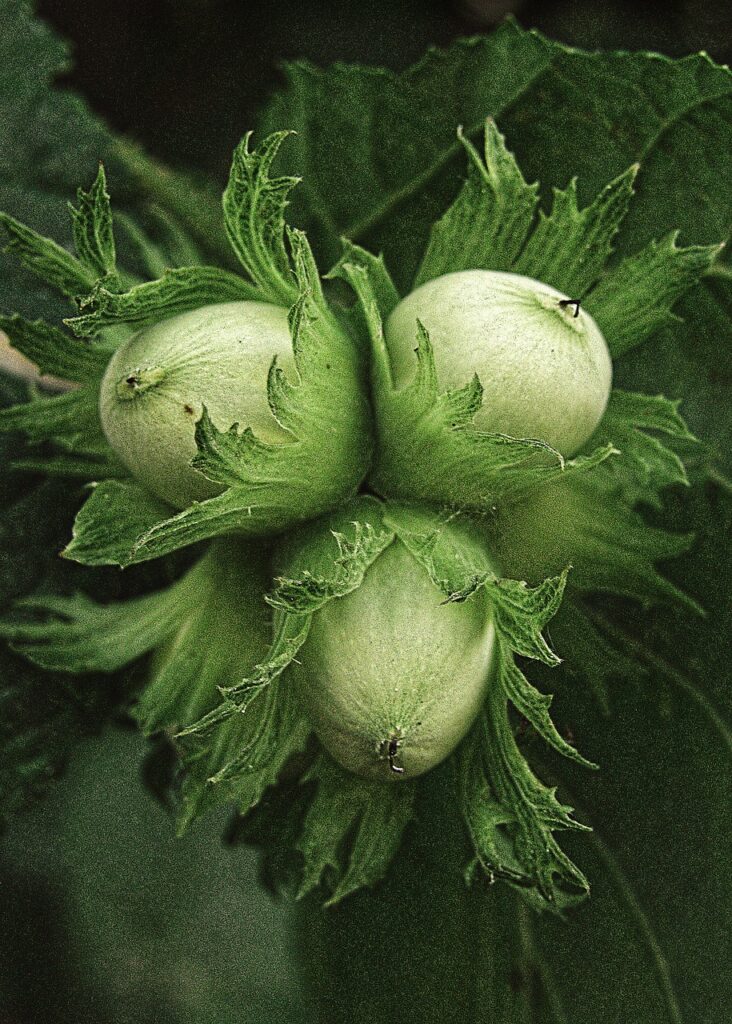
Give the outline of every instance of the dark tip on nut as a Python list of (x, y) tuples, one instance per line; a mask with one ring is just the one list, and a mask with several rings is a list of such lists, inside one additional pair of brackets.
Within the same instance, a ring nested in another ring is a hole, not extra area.
[(564, 299), (559, 301), (560, 308), (564, 309), (569, 307), (573, 307), (573, 317), (576, 318), (579, 316), (581, 302), (580, 299)]
[(382, 741), (379, 746), (379, 754), (381, 758), (385, 758), (388, 762), (390, 771), (398, 775), (405, 774), (405, 769), (396, 763), (396, 758), (398, 757), (401, 744), (401, 737), (393, 732), (390, 736)]

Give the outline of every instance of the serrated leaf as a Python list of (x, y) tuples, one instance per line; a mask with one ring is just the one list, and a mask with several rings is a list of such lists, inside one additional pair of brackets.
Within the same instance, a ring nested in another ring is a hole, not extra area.
[(338, 554), (333, 560), (331, 573), (327, 576), (318, 576), (306, 569), (297, 579), (281, 577), (276, 578), (276, 586), (266, 600), (271, 606), (293, 614), (312, 613), (334, 598), (343, 597), (360, 586), (366, 571), (384, 549), (393, 539), (393, 533), (388, 530), (375, 530), (371, 523), (356, 522), (352, 524), (354, 528), (353, 541), (341, 533), (332, 531), (332, 535), (338, 546)]
[(536, 582), (571, 565), (571, 587), (579, 590), (612, 593), (641, 600), (680, 601), (698, 612), (700, 607), (659, 572), (655, 563), (676, 556), (688, 548), (692, 540), (689, 534), (676, 534), (647, 524), (639, 513), (632, 508), (620, 490), (613, 491), (604, 477), (589, 475), (570, 478), (537, 490), (524, 502), (506, 505), (487, 523), (488, 541), (507, 575)]
[(503, 689), (505, 695), (519, 713), (549, 745), (562, 755), (573, 760), (587, 768), (598, 768), (597, 764), (583, 757), (559, 732), (551, 718), (549, 712), (553, 697), (540, 691), (532, 685), (505, 648), (502, 652), (497, 674), (497, 682)]
[(524, 657), (533, 658), (551, 666), (558, 664), (560, 659), (551, 650), (540, 633), (557, 611), (563, 598), (569, 570), (565, 569), (559, 576), (546, 579), (536, 587), (528, 587), (524, 581), (509, 579), (494, 579), (486, 581), (485, 587), (494, 608), (497, 627), (510, 650)]
[(41, 320), (29, 321), (16, 314), (12, 316), (0, 316), (0, 329), (8, 335), (11, 345), (34, 363), (42, 374), (51, 374), (68, 381), (83, 382), (91, 378), (99, 379), (103, 373), (110, 355), (105, 349), (78, 341), (61, 330)]
[(93, 443), (103, 441), (98, 408), (98, 381), (94, 380), (80, 388), (50, 397), (32, 396), (30, 401), (0, 410), (0, 432), (5, 433), (19, 431), (34, 440), (52, 439), (58, 437), (87, 440)]
[(426, 570), (432, 581), (443, 593), (447, 601), (463, 601), (496, 578), (496, 569), (478, 531), (470, 521), (449, 513), (440, 514), (420, 507), (390, 501), (385, 508), (384, 521)]
[(543, 281), (572, 298), (581, 298), (599, 277), (612, 250), (612, 243), (628, 210), (638, 166), (634, 165), (607, 185), (591, 205), (579, 210), (577, 200), (577, 184), (574, 178), (565, 190), (555, 189), (551, 215), (540, 214), (539, 221), (521, 254), (512, 267), (513, 271)]
[(457, 135), (468, 155), (468, 178), (457, 198), (445, 215), (433, 226), (428, 247), (414, 281), (415, 287), (446, 273), (469, 269), (503, 270), (512, 265), (521, 250), (530, 229), (537, 201), (538, 185), (527, 185), (513, 156), (506, 148), (504, 139), (491, 118), (485, 124), (484, 153), (482, 157), (460, 128)]
[(72, 298), (87, 293), (93, 286), (96, 279), (95, 275), (70, 253), (51, 239), (43, 236), (7, 214), (0, 212), (0, 224), (9, 238), (5, 251), (16, 257), (25, 268), (59, 290), (65, 297)]
[(116, 283), (116, 253), (109, 193), (107, 191), (104, 167), (100, 164), (96, 179), (88, 192), (80, 188), (77, 192), (77, 208), (70, 204), (74, 243), (78, 258), (95, 280), (104, 279), (113, 290)]
[[(482, 133), (487, 115), (495, 117), (525, 90), (551, 56), (539, 40), (525, 33), (504, 30), (499, 36), (482, 42), (460, 41), (449, 58), (435, 50), (401, 76), (380, 68), (359, 69), (341, 63), (324, 72), (303, 60), (286, 65), (287, 86), (272, 101), (263, 121), (268, 130), (291, 128), (297, 132), (283, 156), (294, 167), (311, 167), (310, 159), (316, 152), (318, 163), (293, 196), (293, 211), (329, 261), (336, 258), (339, 236), (372, 242), (376, 231), (384, 224), (389, 244), (404, 231), (409, 237), (409, 264), (403, 266), (386, 261), (392, 268), (398, 265), (400, 286), (405, 287), (413, 276), (431, 224), (442, 214), (463, 172), (464, 149), (454, 134), (458, 125), (465, 125), (465, 135), (471, 139)], [(436, 202), (429, 185), (437, 177), (443, 189)], [(366, 109), (375, 114), (368, 132), (362, 117)], [(381, 243), (368, 245), (378, 253)], [(336, 95), (343, 99), (335, 105), (331, 99)]]
[(170, 514), (170, 508), (138, 484), (130, 480), (107, 480), (93, 487), (91, 494), (77, 515), (74, 525), (72, 539), (63, 552), (65, 557), (86, 565), (115, 564), (121, 566), (129, 564), (130, 553), (137, 539), (152, 527)]
[(325, 754), (321, 754), (303, 780), (317, 783), (317, 789), (304, 823), (303, 832), (298, 845), (304, 859), (302, 879), (297, 897), (301, 899), (322, 883), (328, 893), (327, 906), (334, 905), (358, 889), (372, 886), (383, 877), (397, 851), (404, 829), (413, 815), (414, 784), (393, 785), (359, 778), (343, 770)]
[[(540, 907), (560, 913), (583, 898), (590, 891), (587, 879), (562, 850), (553, 836), (553, 831), (584, 828), (571, 817), (571, 809), (560, 803), (553, 790), (542, 783), (532, 772), (516, 744), (509, 724), (503, 687), (494, 687), (489, 693), (487, 710), (461, 752), (462, 801), (465, 815), (478, 858), (485, 870), (519, 886)], [(498, 653), (501, 659), (507, 657), (507, 650), (501, 646)], [(485, 772), (484, 781), (480, 782), (481, 772)], [(503, 669), (499, 661), (499, 679)]]
[(674, 484), (688, 484), (687, 473), (681, 457), (674, 448), (690, 449), (696, 441), (679, 412), (679, 402), (672, 402), (661, 396), (649, 396), (614, 389), (603, 420), (590, 443), (611, 443), (619, 450), (620, 458), (609, 461), (603, 469), (622, 489), (627, 501), (632, 504), (640, 501), (661, 508), (660, 493), (664, 487)]
[(195, 266), (167, 270), (161, 279), (136, 285), (128, 291), (119, 293), (108, 290), (102, 283), (80, 302), (81, 315), (65, 319), (65, 323), (80, 337), (93, 336), (106, 327), (121, 324), (139, 327), (162, 320), (201, 306), (221, 302), (251, 300), (257, 295), (244, 279), (220, 268)]
[[(477, 139), (489, 115), (502, 126), (526, 178), (559, 188), (576, 175), (581, 187), (580, 202), (588, 202), (610, 179), (638, 161), (642, 168), (641, 191), (626, 221), (626, 235), (619, 245), (626, 253), (643, 245), (660, 230), (682, 227), (694, 242), (715, 243), (725, 236), (730, 220), (730, 198), (716, 189), (714, 201), (695, 204), (687, 196), (703, 196), (728, 174), (729, 130), (725, 114), (730, 92), (729, 72), (701, 54), (677, 62), (642, 53), (588, 53), (556, 44), (510, 20), (489, 36), (457, 41), (446, 50), (433, 50), (400, 76), (385, 70), (338, 65), (323, 71), (304, 61), (286, 65), (286, 86), (274, 98), (264, 116), (264, 127), (297, 131), (282, 163), (310, 169), (293, 200), (296, 217), (329, 253), (343, 234), (385, 254), (387, 264), (397, 271), (400, 288), (407, 288), (422, 254), (430, 225), (441, 215), (456, 191), (463, 164), (462, 147), (455, 141), (455, 128), (462, 123), (467, 138)], [(720, 134), (719, 145), (708, 145), (710, 129)], [(688, 153), (703, 152), (704, 159), (688, 161)], [(678, 188), (680, 170), (688, 185)]]
[[(249, 715), (252, 704), (258, 701), (260, 706), (270, 700), (269, 693), (282, 674), (294, 659), (307, 637), (310, 627), (310, 617), (306, 615), (289, 615), (280, 613), (275, 619), (273, 627), (274, 638), (263, 659), (250, 667), (247, 673), (221, 688), (220, 692), (223, 699), (208, 713), (189, 723), (179, 731), (178, 738), (205, 734), (215, 727), (233, 717)], [(241, 750), (236, 750), (231, 760), (221, 766), (216, 776), (217, 781), (236, 774), (241, 765)], [(243, 755), (245, 761), (250, 756), (247, 749)], [(273, 706), (277, 703), (275, 694)]]
[(673, 231), (658, 242), (653, 241), (637, 254), (627, 257), (598, 283), (587, 298), (586, 307), (596, 320), (606, 338), (612, 355), (616, 359), (654, 333), (679, 319), (672, 310), (679, 298), (698, 282), (711, 265), (720, 251), (720, 245), (679, 247), (676, 243), (679, 231)]
[[(187, 773), (181, 788), (181, 805), (177, 819), (178, 832), (182, 835), (196, 818), (216, 804), (234, 801), (242, 817), (247, 817), (259, 804), (267, 789), (275, 784), (288, 764), (305, 749), (312, 729), (302, 714), (298, 702), (286, 688), (282, 688), (266, 722), (266, 730), (259, 733), (260, 721), (256, 714), (233, 716), (221, 724), (214, 735), (209, 748), (198, 748), (188, 739), (178, 740)], [(221, 777), (224, 770), (243, 749), (249, 751), (249, 762), (240, 766), (232, 777)], [(256, 750), (252, 744), (252, 737), (257, 737)]]
[(250, 152), (249, 145), (252, 133), (248, 133), (235, 150), (229, 181), (223, 197), (224, 218), (228, 238), (233, 249), (263, 301), (290, 306), (297, 296), (297, 289), (291, 273), (290, 261), (284, 242), (285, 225), (284, 214), (290, 192), (300, 179), (292, 176), (270, 177), (271, 166), (282, 142), (290, 133), (279, 131), (267, 137), (256, 150)]

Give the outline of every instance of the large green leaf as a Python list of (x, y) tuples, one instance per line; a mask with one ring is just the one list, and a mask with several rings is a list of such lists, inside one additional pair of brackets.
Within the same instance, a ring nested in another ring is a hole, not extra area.
[(431, 50), (421, 62), (399, 76), (387, 70), (338, 65), (323, 72), (304, 61), (287, 65), (287, 87), (275, 96), (264, 116), (265, 124), (299, 131), (288, 159), (309, 171), (296, 202), (297, 213), (309, 226), (319, 226), (321, 242), (330, 247), (340, 233), (384, 252), (404, 283), (415, 266), (430, 228), (455, 194), (464, 172), (463, 148), (455, 133), (459, 124), (468, 137), (478, 138), (487, 115), (495, 118), (528, 181), (539, 180), (544, 188), (563, 187), (577, 175), (583, 206), (613, 177), (638, 161), (642, 166), (624, 243), (630, 252), (673, 227), (681, 229), (685, 244), (720, 241), (727, 234), (732, 213), (732, 196), (724, 184), (732, 130), (729, 119), (732, 85), (729, 72), (702, 55), (675, 61), (642, 53), (590, 54), (560, 46), (509, 21), (490, 37), (459, 41), (446, 51)]

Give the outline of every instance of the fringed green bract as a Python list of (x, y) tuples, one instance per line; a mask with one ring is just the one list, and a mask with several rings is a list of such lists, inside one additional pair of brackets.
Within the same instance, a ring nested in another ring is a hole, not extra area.
[[(269, 168), (286, 133), (277, 133), (251, 152), (248, 135), (236, 152), (224, 200), (224, 218), (230, 242), (243, 267), (244, 277), (216, 267), (188, 266), (166, 269), (158, 280), (143, 282), (117, 270), (111, 209), (102, 168), (89, 192), (80, 191), (72, 216), (77, 257), (5, 215), (2, 222), (10, 238), (10, 247), (30, 269), (77, 301), (80, 314), (65, 321), (82, 341), (75, 342), (48, 325), (11, 323), (12, 332), (40, 365), (88, 379), (83, 396), (47, 398), (37, 408), (9, 411), (0, 418), (0, 430), (25, 430), (33, 439), (63, 439), (70, 433), (97, 449), (104, 446), (94, 409), (102, 359), (135, 330), (214, 303), (259, 301), (289, 308), (293, 366), (288, 370), (274, 359), (267, 379), (261, 381), (274, 421), (286, 432), (278, 444), (256, 437), (245, 421), (230, 431), (218, 430), (205, 411), (196, 431), (192, 462), (205, 493), (206, 479), (219, 481), (225, 466), (226, 485), (222, 494), (186, 507), (178, 517), (165, 510), (111, 560), (124, 564), (154, 557), (198, 540), (234, 531), (254, 535), (271, 534), (319, 515), (355, 493), (368, 468), (372, 445), (369, 402), (363, 385), (365, 370), (357, 341), (341, 325), (326, 301), (305, 235), (284, 225), (287, 195), (297, 180), (272, 178)], [(114, 503), (124, 490), (113, 488), (93, 495), (91, 506), (81, 514), (66, 556), (83, 558), (105, 529), (122, 538), (116, 521), (132, 522), (126, 509)], [(58, 459), (57, 470), (78, 473), (84, 464)], [(103, 554), (90, 553), (94, 564), (102, 564)], [(89, 459), (90, 478), (100, 463)], [(156, 437), (150, 436), (148, 449), (155, 448)]]

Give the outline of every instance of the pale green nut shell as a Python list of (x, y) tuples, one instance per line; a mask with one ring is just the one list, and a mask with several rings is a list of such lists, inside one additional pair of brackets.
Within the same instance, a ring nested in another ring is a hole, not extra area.
[(510, 273), (472, 269), (441, 276), (418, 287), (396, 306), (385, 324), (385, 335), (397, 388), (414, 377), (418, 319), (426, 327), (433, 349), (438, 381), (443, 391), (465, 386), (476, 373), (483, 388), (483, 402), (473, 421), (477, 429), (518, 437), (540, 439), (569, 457), (585, 444), (601, 420), (611, 392), (612, 366), (607, 344), (593, 318), (585, 310), (559, 303), (571, 298), (534, 279)]
[(235, 423), (250, 428), (264, 442), (284, 442), (291, 439), (274, 418), (267, 399), (267, 376), (274, 355), (285, 372), (294, 365), (291, 337), (286, 309), (262, 302), (244, 301), (210, 305), (187, 312), (140, 330), (116, 351), (103, 378), (100, 395), (100, 416), (106, 438), (132, 474), (152, 492), (178, 509), (221, 493), (222, 486), (208, 480), (189, 465), (196, 454), (195, 426), (204, 405), (217, 429), (226, 430)]
[[(484, 594), (479, 591), (463, 603), (445, 603), (445, 596), (403, 544), (395, 539), (368, 569), (360, 587), (348, 595), (332, 600), (314, 613), (310, 633), (292, 670), (305, 709), (323, 746), (345, 768), (361, 776), (387, 781), (407, 780), (424, 773), (445, 759), (465, 736), (480, 710), (489, 681), (495, 636), (490, 607)], [(394, 739), (397, 752), (390, 765), (387, 744)]]

